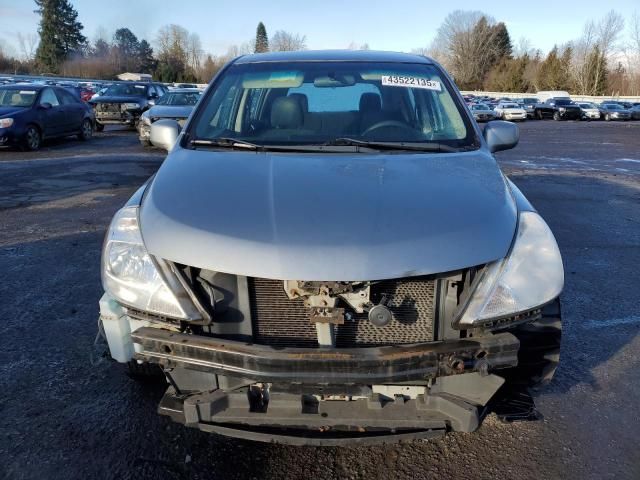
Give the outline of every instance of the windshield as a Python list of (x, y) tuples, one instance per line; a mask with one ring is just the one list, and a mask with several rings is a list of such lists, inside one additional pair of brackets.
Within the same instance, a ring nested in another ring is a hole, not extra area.
[(538, 99), (536, 98), (524, 98), (523, 100), (522, 98), (522, 103), (526, 105), (530, 104), (534, 104), (539, 103)]
[(556, 99), (555, 101), (556, 105), (573, 105), (573, 102), (569, 99)]
[(27, 89), (23, 90), (0, 88), (0, 107), (31, 107), (33, 104), (37, 95), (37, 91)]
[(580, 103), (579, 106), (584, 109), (594, 109), (597, 107), (593, 104), (589, 103)]
[(502, 108), (517, 109), (521, 108), (518, 104), (510, 103), (508, 104), (504, 104), (500, 107)]
[(192, 140), (214, 140), (221, 137), (241, 140), (258, 145), (320, 145), (347, 138), (367, 142), (432, 142), (457, 147), (475, 145), (475, 133), (463, 108), (454, 98), (450, 85), (443, 79), (435, 66), (423, 64), (345, 62), (306, 62), (284, 63), (266, 62), (231, 66), (214, 88), (201, 103), (189, 133)]
[(201, 94), (198, 92), (169, 92), (161, 97), (156, 103), (156, 105), (188, 106), (195, 106), (199, 99)]
[(606, 109), (615, 110), (621, 110), (623, 109), (620, 105), (616, 104), (606, 104), (605, 107)]
[(489, 108), (487, 105), (481, 104), (475, 104), (471, 106), (472, 110), (489, 110)]
[(107, 88), (103, 96), (146, 96), (147, 85), (131, 84), (114, 84)]

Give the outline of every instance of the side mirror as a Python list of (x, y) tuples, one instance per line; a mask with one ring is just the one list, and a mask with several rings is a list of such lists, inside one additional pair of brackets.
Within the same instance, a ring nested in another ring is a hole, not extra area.
[(504, 121), (494, 121), (488, 124), (487, 124), (483, 132), (484, 138), (491, 152), (493, 153), (513, 148), (518, 144), (519, 138), (519, 127), (513, 123)]
[(167, 119), (163, 120), (159, 120), (151, 125), (150, 142), (155, 146), (166, 150), (167, 152), (171, 150), (176, 142), (181, 130), (180, 124), (174, 120)]
[(155, 102), (156, 103), (154, 98), (152, 98), (148, 100), (148, 105), (153, 106), (155, 106)]
[(52, 108), (52, 104), (48, 102), (43, 102), (45, 103), (42, 103), (38, 106), (42, 109), (48, 109)]

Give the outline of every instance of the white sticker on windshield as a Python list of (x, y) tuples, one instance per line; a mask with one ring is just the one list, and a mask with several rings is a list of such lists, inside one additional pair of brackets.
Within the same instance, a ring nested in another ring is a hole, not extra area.
[(24, 91), (19, 91), (19, 94), (24, 95), (33, 95), (37, 92), (33, 91), (29, 91), (23, 90)]
[(408, 88), (418, 88), (438, 91), (442, 90), (440, 82), (418, 77), (395, 75), (382, 75), (382, 86), (392, 86)]

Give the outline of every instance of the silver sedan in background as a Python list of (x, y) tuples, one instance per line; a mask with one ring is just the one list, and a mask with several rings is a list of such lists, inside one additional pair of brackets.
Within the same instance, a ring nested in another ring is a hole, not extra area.
[(197, 89), (176, 89), (170, 91), (157, 100), (155, 105), (142, 114), (138, 127), (140, 143), (144, 146), (151, 146), (150, 135), (151, 124), (160, 119), (173, 119), (183, 126), (190, 114), (202, 95), (202, 91)]

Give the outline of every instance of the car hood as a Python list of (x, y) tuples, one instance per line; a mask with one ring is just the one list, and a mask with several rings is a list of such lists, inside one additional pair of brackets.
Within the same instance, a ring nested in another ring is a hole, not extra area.
[(92, 99), (91, 103), (139, 103), (144, 102), (144, 99), (140, 97), (130, 96), (106, 96), (102, 95)]
[(393, 278), (450, 271), (499, 259), (507, 254), (516, 228), (517, 212), (510, 190), (494, 159), (481, 151), (450, 154), (325, 154), (269, 153), (187, 150), (176, 147), (160, 168), (145, 195), (140, 212), (142, 236), (149, 252), (153, 255), (179, 263), (233, 274), (277, 279), (354, 281)]
[(186, 106), (182, 105), (172, 106), (157, 105), (150, 109), (148, 114), (150, 117), (161, 118), (187, 118), (193, 110), (194, 106)]
[(0, 117), (3, 117), (17, 114), (29, 110), (28, 108), (16, 107), (0, 107)]

